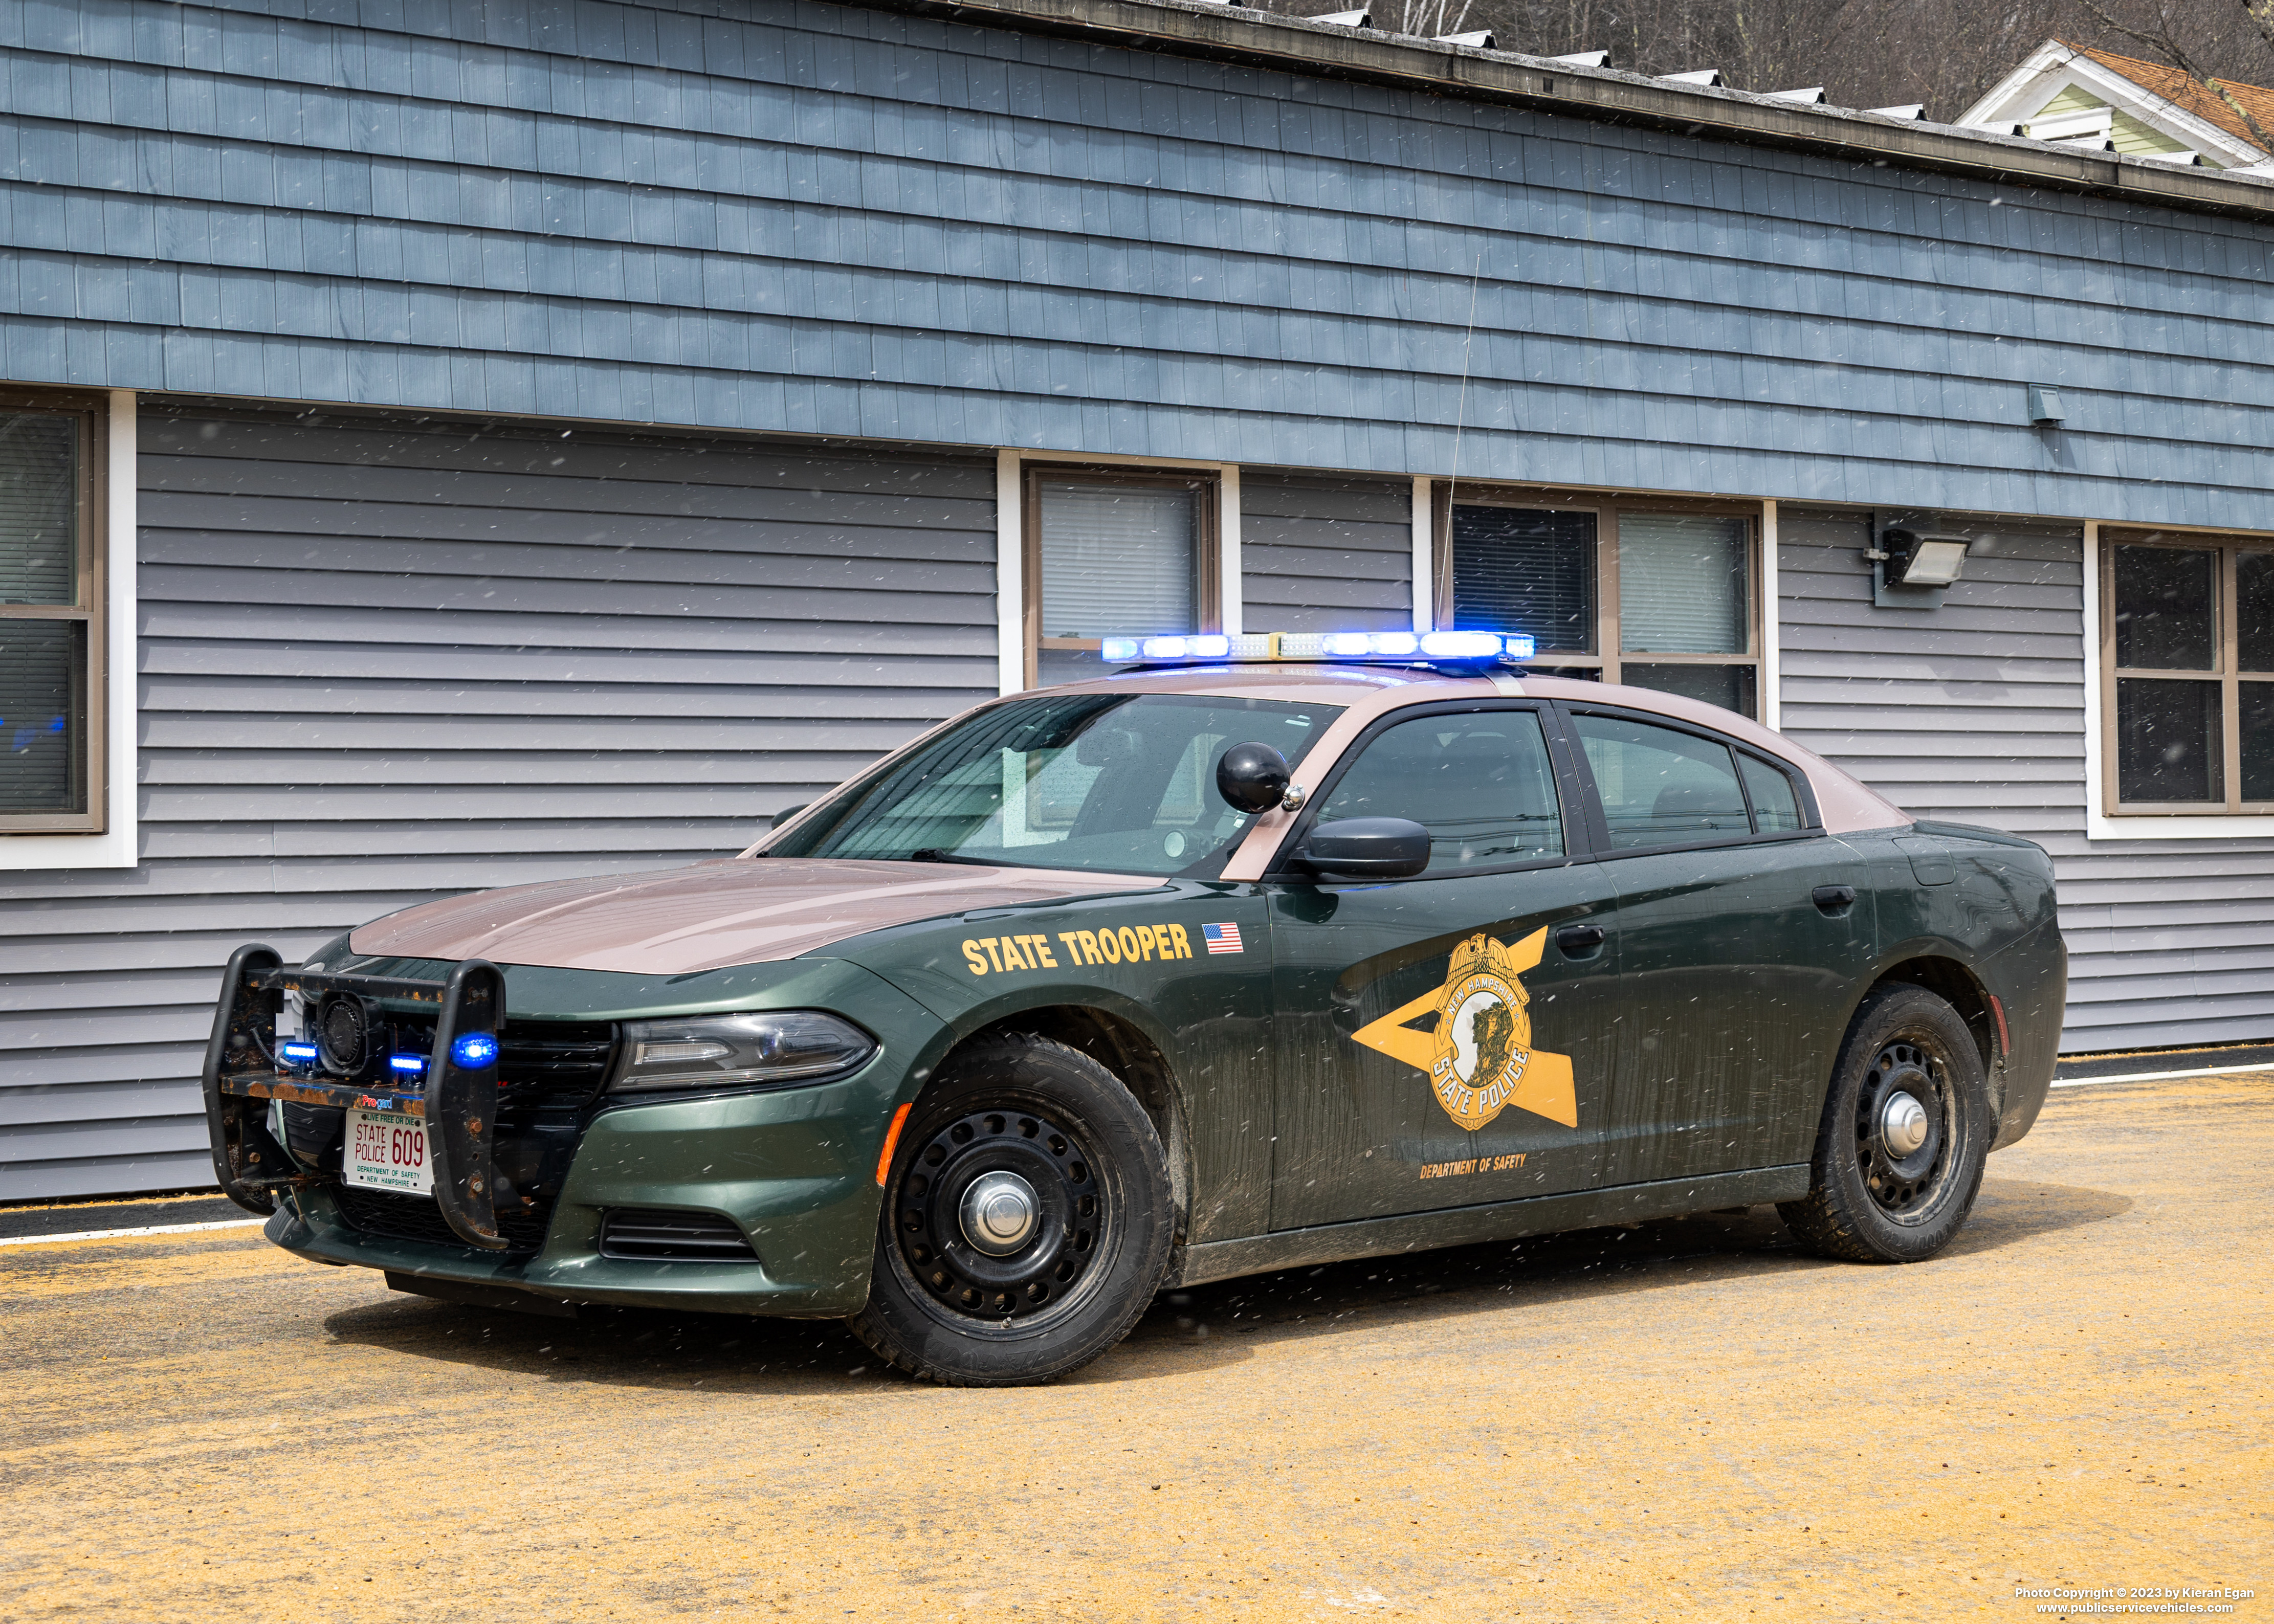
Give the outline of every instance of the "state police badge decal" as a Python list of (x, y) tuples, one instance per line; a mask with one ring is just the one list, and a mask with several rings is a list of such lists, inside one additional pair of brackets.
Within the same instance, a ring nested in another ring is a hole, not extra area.
[[(1450, 954), (1445, 982), (1354, 1032), (1352, 1040), (1425, 1072), (1440, 1104), (1457, 1125), (1470, 1132), (1483, 1129), (1510, 1106), (1570, 1127), (1577, 1127), (1576, 1092), (1570, 1056), (1533, 1049), (1528, 995), (1518, 978), (1541, 962), (1547, 929), (1505, 946), (1484, 932), (1466, 938)], [(1420, 1032), (1405, 1024), (1433, 1010), (1437, 1017), (1433, 1032)]]

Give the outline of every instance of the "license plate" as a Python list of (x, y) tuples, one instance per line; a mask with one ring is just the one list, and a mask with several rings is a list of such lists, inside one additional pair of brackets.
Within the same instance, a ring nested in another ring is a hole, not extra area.
[(350, 1109), (346, 1114), (346, 1141), (343, 1164), (343, 1180), (350, 1184), (420, 1194), (433, 1192), (433, 1174), (426, 1132), (422, 1121), (407, 1114)]

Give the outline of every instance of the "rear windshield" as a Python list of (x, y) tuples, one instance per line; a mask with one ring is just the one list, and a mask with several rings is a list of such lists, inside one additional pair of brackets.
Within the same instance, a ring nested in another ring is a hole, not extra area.
[(1182, 695), (1069, 693), (1022, 698), (977, 713), (908, 755), (848, 785), (764, 855), (954, 861), (1163, 876), (1215, 877), (1251, 819), (1226, 804), (1216, 785), (1216, 767), (1227, 748), (1246, 742), (1269, 743), (1295, 766), (1342, 708), (1337, 706)]

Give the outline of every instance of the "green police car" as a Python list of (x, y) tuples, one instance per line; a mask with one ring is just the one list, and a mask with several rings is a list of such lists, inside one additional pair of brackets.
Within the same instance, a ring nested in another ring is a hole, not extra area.
[(204, 1071), (216, 1175), (278, 1244), (310, 1259), (381, 1268), (400, 1289), (568, 1314), (580, 1303), (842, 1319), (879, 1355), (915, 1375), (966, 1385), (1046, 1380), (1111, 1349), (1161, 1289), (1300, 1265), (1771, 1201), (1810, 1247), (1856, 1261), (1924, 1259), (1964, 1222), (1990, 1153), (2029, 1131), (2050, 1085), (2067, 978), (2050, 861), (2035, 844), (1986, 829), (1917, 821), (1783, 737), (1701, 702), (1527, 671), (1488, 635), (1285, 635), (1129, 644), (1118, 675), (989, 702), (915, 740), (727, 861), (463, 895), (362, 925), (292, 968), (259, 945), (231, 959)]

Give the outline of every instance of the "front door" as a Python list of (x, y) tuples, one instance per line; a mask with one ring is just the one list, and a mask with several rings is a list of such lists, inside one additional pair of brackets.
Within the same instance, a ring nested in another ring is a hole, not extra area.
[(1803, 782), (1788, 769), (1719, 735), (1622, 711), (1571, 707), (1566, 720), (1593, 786), (1591, 830), (1616, 894), (1625, 1004), (1608, 1113), (1605, 1183), (1627, 1184), (1805, 1162), (1815, 1141), (1822, 1098), (1856, 986), (1871, 957), (1871, 875), (1856, 853), (1817, 827)]
[(1617, 946), (1611, 883), (1579, 839), (1568, 758), (1560, 775), (1539, 708), (1495, 703), (1441, 706), (1390, 718), (1356, 747), (1349, 764), (1322, 786), (1309, 823), (1362, 816), (1409, 817), (1432, 831), (1432, 861), (1423, 876), (1394, 883), (1317, 883), (1290, 873), (1268, 882), (1274, 972), (1276, 1113), (1271, 1225), (1279, 1229), (1505, 1200), (1587, 1187), (1598, 1176)]

